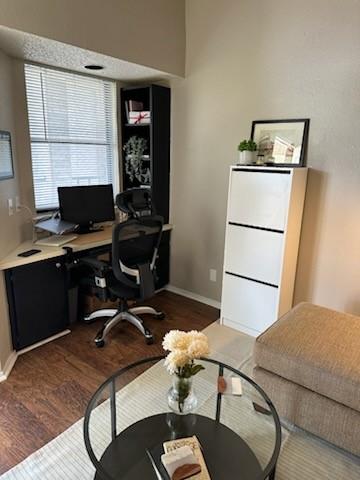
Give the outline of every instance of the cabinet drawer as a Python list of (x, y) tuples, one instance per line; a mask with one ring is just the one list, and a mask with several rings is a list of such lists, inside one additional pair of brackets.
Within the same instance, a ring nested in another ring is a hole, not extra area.
[(224, 273), (221, 311), (221, 317), (224, 324), (256, 335), (262, 332), (277, 320), (278, 289), (274, 287), (269, 286)]
[(281, 233), (243, 227), (229, 224), (227, 227), (225, 260), (225, 270), (234, 273), (238, 274), (278, 286), (280, 282), (280, 278), (282, 261), (282, 254), (284, 235)]
[(238, 171), (234, 170), (231, 176), (230, 185), (229, 208), (228, 221), (243, 224), (284, 231), (286, 225), (287, 209), (289, 198), (291, 179), (291, 175), (286, 173), (269, 173), (246, 171)]

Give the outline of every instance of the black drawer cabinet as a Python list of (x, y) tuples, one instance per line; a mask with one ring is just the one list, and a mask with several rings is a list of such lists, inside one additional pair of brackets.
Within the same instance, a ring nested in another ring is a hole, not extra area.
[(67, 328), (69, 323), (67, 280), (66, 268), (62, 256), (53, 259), (37, 262), (7, 270), (6, 274), (6, 281), (11, 325), (13, 345), (15, 350), (19, 350), (60, 332)]

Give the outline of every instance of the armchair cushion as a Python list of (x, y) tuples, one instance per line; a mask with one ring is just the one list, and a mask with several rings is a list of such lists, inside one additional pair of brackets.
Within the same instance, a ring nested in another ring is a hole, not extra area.
[(360, 412), (360, 318), (349, 314), (337, 312), (326, 308), (306, 303), (300, 303), (257, 338), (254, 350), (254, 356), (256, 365), (277, 375), (356, 410)]

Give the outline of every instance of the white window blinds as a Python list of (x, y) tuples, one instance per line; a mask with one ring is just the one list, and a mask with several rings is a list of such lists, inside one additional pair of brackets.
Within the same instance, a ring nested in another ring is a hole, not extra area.
[(113, 183), (115, 192), (117, 188), (117, 146), (116, 123), (116, 90), (114, 82), (92, 78), (80, 75), (32, 65), (25, 65), (25, 75), (31, 143), (32, 164), (36, 210), (51, 209), (58, 206), (57, 186), (66, 186), (104, 184)]

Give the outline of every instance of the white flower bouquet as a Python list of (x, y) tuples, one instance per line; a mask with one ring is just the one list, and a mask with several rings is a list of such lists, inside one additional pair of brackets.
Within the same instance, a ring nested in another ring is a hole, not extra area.
[(177, 330), (172, 330), (166, 334), (163, 340), (163, 349), (169, 352), (165, 360), (165, 365), (170, 374), (175, 376), (176, 380), (173, 384), (173, 386), (169, 393), (169, 404), (172, 408), (170, 396), (177, 405), (178, 413), (185, 414), (185, 403), (188, 398), (188, 404), (190, 404), (190, 397), (194, 401), (196, 399), (191, 397), (191, 378), (205, 368), (199, 364), (195, 364), (195, 360), (209, 355), (209, 345), (207, 337), (202, 333), (194, 330), (189, 332), (185, 332)]

